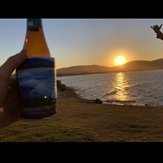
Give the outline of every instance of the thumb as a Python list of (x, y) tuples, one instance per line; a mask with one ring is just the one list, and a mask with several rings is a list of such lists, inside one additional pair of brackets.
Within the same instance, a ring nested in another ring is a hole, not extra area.
[(10, 75), (16, 68), (26, 60), (27, 56), (27, 52), (24, 50), (21, 51), (21, 52), (13, 56), (9, 57), (5, 63), (1, 66), (1, 70), (5, 72), (7, 74), (5, 75)]

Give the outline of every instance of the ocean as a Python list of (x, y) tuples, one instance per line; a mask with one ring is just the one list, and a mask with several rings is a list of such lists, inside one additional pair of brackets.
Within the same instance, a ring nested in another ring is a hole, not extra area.
[(62, 84), (64, 84), (69, 87), (73, 88), (76, 92), (78, 94), (83, 98), (86, 99), (94, 100), (98, 98), (102, 100), (104, 104), (128, 105), (141, 106), (163, 106), (163, 70), (153, 70), (151, 71), (146, 71), (124, 72), (112, 73), (94, 74), (80, 75), (70, 76), (66, 76), (58, 77), (57, 80), (61, 80)]

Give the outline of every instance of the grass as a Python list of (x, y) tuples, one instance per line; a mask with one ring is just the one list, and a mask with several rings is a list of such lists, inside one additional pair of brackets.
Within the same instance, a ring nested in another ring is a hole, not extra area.
[(92, 101), (84, 100), (77, 97), (73, 94), (70, 89), (66, 89), (66, 91), (60, 92), (60, 96), (57, 101), (57, 114), (40, 120), (27, 120), (23, 119), (14, 123), (9, 126), (0, 129), (0, 142), (163, 142), (163, 108), (159, 107), (139, 106), (121, 106), (111, 105), (97, 104)]

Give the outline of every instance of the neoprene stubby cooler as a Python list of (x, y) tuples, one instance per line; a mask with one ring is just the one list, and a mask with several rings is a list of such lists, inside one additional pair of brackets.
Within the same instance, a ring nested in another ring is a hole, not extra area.
[(25, 49), (27, 53), (27, 58), (25, 62), (18, 67), (16, 71), (17, 75), (19, 90), (20, 97), (21, 101), (21, 108), (20, 113), (22, 118), (33, 119), (38, 119), (50, 116), (56, 113), (57, 86), (56, 85), (56, 77), (55, 58), (50, 56), (50, 52), (45, 39), (42, 23), (42, 19), (27, 19), (27, 30), (23, 49)]

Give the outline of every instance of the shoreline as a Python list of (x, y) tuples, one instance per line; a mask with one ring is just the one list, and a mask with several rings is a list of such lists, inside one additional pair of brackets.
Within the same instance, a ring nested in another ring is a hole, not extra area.
[[(154, 107), (154, 108), (156, 107), (163, 108), (163, 106), (152, 105), (146, 104), (139, 105), (135, 104), (135, 105), (130, 104), (124, 105), (126, 104), (111, 104), (109, 100), (103, 101), (101, 99), (97, 98), (94, 100), (86, 99), (82, 98), (79, 94), (78, 95), (74, 89), (69, 87), (64, 84), (63, 85), (59, 79), (60, 85), (59, 83), (59, 87), (57, 87), (57, 90), (58, 98), (67, 98), (71, 97), (72, 98), (76, 98), (83, 101), (84, 103), (84, 101), (88, 103), (88, 102), (96, 104), (106, 105), (115, 106), (121, 106), (125, 107), (129, 106), (138, 107)], [(64, 87), (63, 91), (62, 88), (62, 87)], [(116, 102), (120, 102), (122, 101), (118, 101)], [(108, 101), (109, 103), (106, 102)], [(117, 101), (112, 101), (115, 102)], [(125, 100), (124, 102), (126, 102)]]
[(83, 99), (78, 96), (73, 89), (60, 85), (57, 91), (58, 93), (56, 114), (36, 121), (31, 121), (24, 119), (18, 121), (0, 130), (0, 142), (163, 142), (163, 107), (143, 106), (129, 106), (115, 105), (99, 104), (89, 100)]
[[(82, 138), (76, 139), (78, 138), (74, 138), (74, 141), (109, 142), (163, 142), (163, 138), (162, 134), (163, 130), (163, 107), (143, 106), (122, 105), (118, 105), (98, 104), (94, 101), (83, 99), (75, 93), (74, 89), (67, 87), (67, 89), (58, 99), (57, 104), (58, 110), (57, 117), (59, 117), (67, 123), (65, 124), (71, 124), (71, 127), (76, 126), (75, 132), (76, 131), (81, 129), (80, 134)], [(88, 138), (83, 138), (85, 136)], [(60, 91), (60, 89), (57, 90)]]

